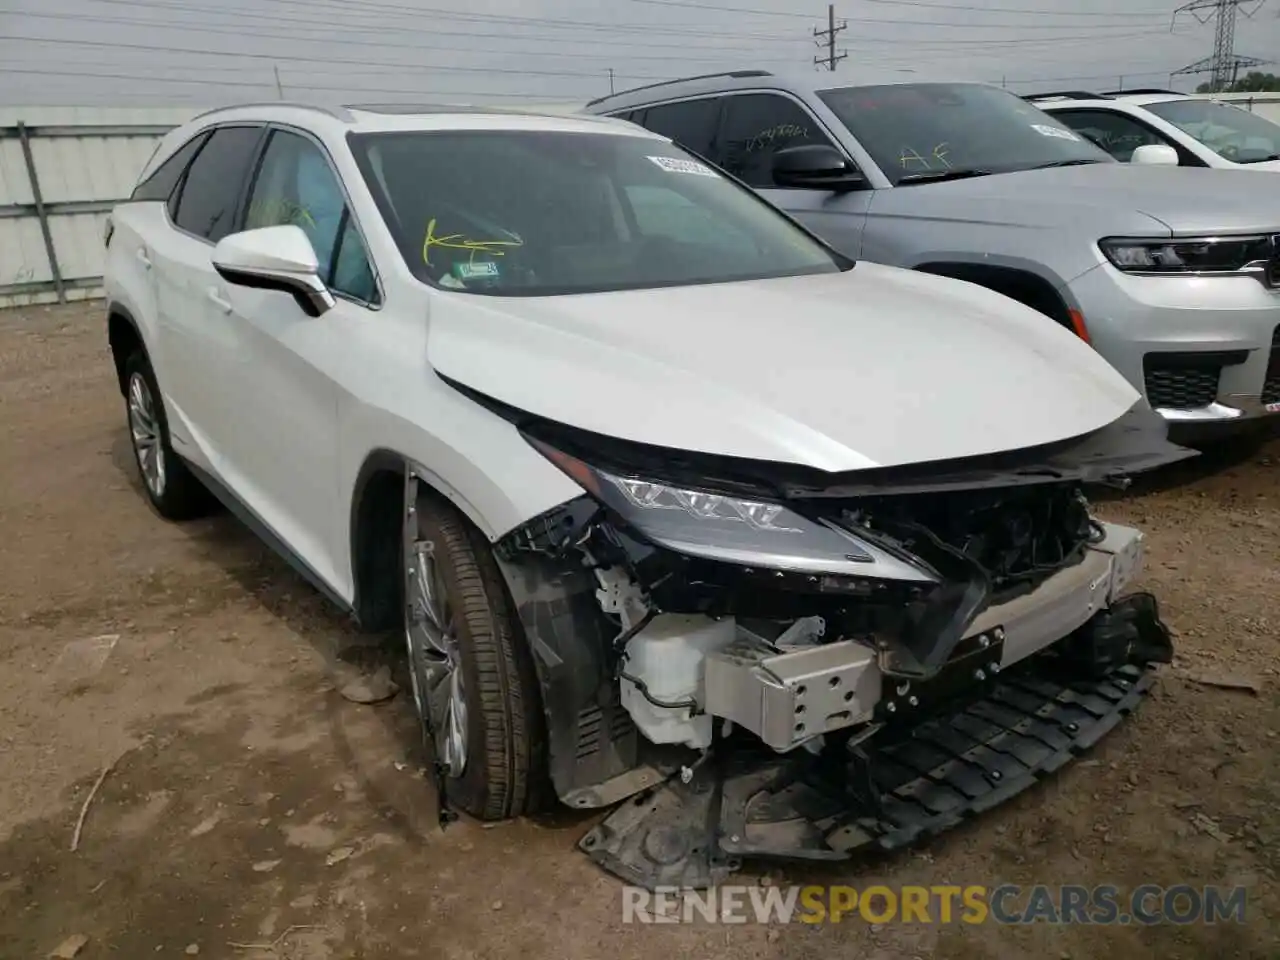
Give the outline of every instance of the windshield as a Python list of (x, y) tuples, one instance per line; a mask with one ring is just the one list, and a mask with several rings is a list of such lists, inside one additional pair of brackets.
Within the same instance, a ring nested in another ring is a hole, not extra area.
[(410, 268), (421, 279), (438, 287), (488, 295), (527, 296), (582, 293), (838, 272), (851, 266), (756, 196), (669, 143), (630, 135), (505, 130), (501, 131), (421, 131), (350, 136), (357, 161)]
[(818, 94), (872, 157), (882, 172), (894, 183), (926, 182), (951, 172), (999, 173), (1075, 163), (1114, 162), (1113, 158), (1047, 114), (1013, 94), (981, 84), (921, 83), (842, 88), (822, 91)]
[(1238, 107), (1221, 102), (1187, 99), (1146, 104), (1146, 109), (1179, 128), (1226, 159), (1240, 163), (1253, 163), (1280, 158), (1280, 126), (1258, 115)]

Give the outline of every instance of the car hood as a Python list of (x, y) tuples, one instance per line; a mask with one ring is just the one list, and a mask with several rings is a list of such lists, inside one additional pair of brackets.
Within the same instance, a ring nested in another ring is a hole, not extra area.
[(1039, 227), (1088, 223), (1106, 233), (1163, 227), (1175, 235), (1280, 231), (1280, 191), (1262, 191), (1248, 169), (1210, 169), (1133, 165), (1117, 162), (1007, 173), (947, 182), (894, 188), (876, 196), (872, 213), (926, 214), (954, 220)]
[(967, 283), (864, 262), (841, 274), (557, 297), (500, 298), (442, 291), (431, 300), (427, 360), (441, 376), (527, 413), (606, 436), (670, 448), (811, 467), (836, 472), (991, 454), (1080, 436), (1116, 421), (1140, 399), (1136, 391), (1075, 335), (1022, 305)]

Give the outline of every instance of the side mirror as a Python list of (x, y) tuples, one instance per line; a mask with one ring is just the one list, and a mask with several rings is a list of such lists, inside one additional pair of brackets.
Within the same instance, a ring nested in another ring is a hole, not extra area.
[(865, 186), (865, 180), (860, 171), (832, 146), (821, 144), (789, 147), (779, 150), (773, 155), (772, 172), (775, 185), (784, 188), (817, 189), (843, 192)]
[(1173, 147), (1163, 144), (1148, 144), (1137, 147), (1133, 152), (1130, 159), (1130, 164), (1151, 165), (1165, 165), (1178, 166), (1180, 162), (1179, 155)]
[(283, 225), (255, 229), (228, 235), (216, 245), (212, 258), (215, 270), (227, 282), (241, 286), (290, 293), (307, 316), (318, 317), (335, 306), (336, 300), (320, 278), (318, 259), (312, 244), (300, 227), (292, 225)]

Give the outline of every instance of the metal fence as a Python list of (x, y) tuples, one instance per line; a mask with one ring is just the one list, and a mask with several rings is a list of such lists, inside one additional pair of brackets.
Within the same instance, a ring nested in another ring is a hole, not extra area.
[(128, 110), (73, 108), (40, 108), (24, 111), (9, 109), (0, 114), (0, 307), (100, 297), (103, 266), (103, 226), (108, 211), (131, 192), (138, 175), (162, 134), (197, 111), (184, 109)]

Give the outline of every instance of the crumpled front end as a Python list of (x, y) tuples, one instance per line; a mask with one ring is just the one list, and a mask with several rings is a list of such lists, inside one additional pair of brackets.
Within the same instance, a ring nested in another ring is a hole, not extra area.
[(498, 545), (498, 555), (537, 663), (546, 710), (552, 780), (562, 802), (577, 808), (603, 807), (634, 796), (582, 840), (581, 848), (612, 872), (642, 886), (703, 886), (719, 881), (746, 856), (841, 858), (868, 844), (896, 847), (1006, 800), (1093, 743), (1134, 706), (1151, 682), (1151, 666), (1171, 659), (1171, 642), (1152, 597), (1124, 593), (1142, 566), (1143, 540), (1139, 531), (1095, 520), (1084, 497), (1085, 462), (1109, 462), (1105, 449), (1074, 469), (1033, 470), (1026, 464), (965, 471), (821, 487), (778, 476), (770, 497), (725, 466), (714, 481), (690, 484), (688, 462), (629, 472), (600, 454), (593, 463), (536, 437), (533, 443), (582, 485), (587, 494), (514, 532)]

